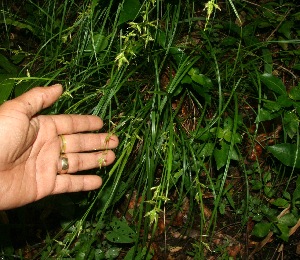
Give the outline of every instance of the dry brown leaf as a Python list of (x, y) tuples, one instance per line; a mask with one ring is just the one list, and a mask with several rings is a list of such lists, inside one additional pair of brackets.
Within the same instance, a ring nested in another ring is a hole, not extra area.
[(175, 247), (170, 247), (170, 251), (169, 249), (170, 253), (175, 253), (183, 249), (183, 247), (177, 247), (179, 246)]
[(208, 219), (210, 219), (212, 214), (212, 212), (209, 208), (204, 205), (203, 206), (203, 210), (204, 216)]
[(173, 226), (179, 227), (183, 226), (184, 222), (183, 221), (184, 216), (182, 212), (179, 211), (175, 217), (173, 222), (172, 223)]
[(235, 24), (239, 26), (240, 27), (242, 27), (246, 20), (246, 13), (247, 12), (243, 11), (239, 14), (239, 16), (240, 17), (235, 20)]
[(175, 232), (171, 232), (172, 237), (175, 238), (179, 238), (181, 235), (181, 233), (177, 231), (173, 231)]
[(300, 241), (297, 245), (296, 250), (296, 254), (300, 255)]
[(229, 256), (234, 258), (235, 259), (240, 252), (242, 248), (242, 245), (240, 244), (234, 244), (234, 245), (227, 247), (227, 251)]

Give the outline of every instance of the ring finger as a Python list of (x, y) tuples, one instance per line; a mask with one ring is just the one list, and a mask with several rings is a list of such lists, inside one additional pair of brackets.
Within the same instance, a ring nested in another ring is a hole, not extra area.
[(75, 173), (79, 171), (87, 170), (95, 168), (99, 168), (110, 165), (115, 159), (115, 155), (113, 151), (109, 150), (101, 152), (85, 153), (69, 153), (64, 155), (64, 158), (67, 158), (68, 164), (68, 168), (69, 169), (65, 170), (62, 169), (65, 163), (65, 159), (64, 161), (60, 156), (58, 163), (58, 172), (61, 173), (61, 172), (66, 173)]

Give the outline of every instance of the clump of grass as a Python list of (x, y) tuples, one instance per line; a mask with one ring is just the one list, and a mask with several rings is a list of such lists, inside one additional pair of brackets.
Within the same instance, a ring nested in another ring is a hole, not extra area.
[[(226, 214), (233, 215), (243, 228), (252, 216), (259, 213), (252, 195), (259, 197), (259, 203), (264, 204), (261, 196), (276, 199), (276, 183), (263, 173), (265, 164), (277, 172), (292, 166), (294, 174), (298, 161), (296, 149), (293, 165), (275, 163), (266, 152), (264, 158), (259, 149), (266, 150), (269, 144), (258, 138), (263, 131), (264, 123), (280, 116), (287, 121), (288, 116), (299, 119), (298, 86), (292, 97), (288, 92), (283, 93), (282, 84), (272, 75), (274, 63), (269, 48), (270, 44), (290, 44), (286, 53), (296, 51), (295, 45), (298, 41), (291, 38), (292, 28), (287, 25), (279, 31), (280, 37), (290, 37), (283, 40), (262, 42), (256, 36), (257, 24), (250, 21), (243, 23), (238, 12), (241, 4), (234, 6), (231, 0), (227, 8), (209, 0), (206, 7), (198, 1), (172, 2), (127, 0), (120, 2), (81, 1), (80, 5), (73, 2), (45, 1), (41, 3), (26, 2), (25, 7), (34, 15), (27, 15), (29, 11), (15, 16), (12, 9), (3, 11), (4, 25), (13, 28), (17, 25), (27, 32), (39, 45), (36, 52), (30, 51), (23, 57), (22, 70), (14, 78), (16, 84), (11, 93), (12, 97), (37, 84), (47, 85), (54, 81), (63, 83), (65, 91), (61, 98), (47, 113), (85, 113), (98, 115), (106, 121), (105, 130), (118, 135), (121, 141), (117, 153), (117, 160), (113, 166), (97, 170), (105, 182), (99, 191), (90, 194), (87, 201), (79, 202), (85, 207), (84, 214), (63, 224), (60, 233), (53, 237), (47, 237), (45, 245), (35, 257), (45, 259), (52, 257), (62, 258), (67, 257), (107, 259), (116, 258), (124, 249), (127, 259), (150, 256), (155, 253), (151, 243), (164, 232), (166, 246), (168, 232), (177, 213), (185, 211), (189, 219), (182, 228), (187, 231), (195, 227), (200, 231), (191, 254), (200, 259), (205, 258), (213, 248), (212, 238)], [(285, 124), (283, 142), (299, 143), (297, 126)], [(227, 10), (226, 19), (218, 19), (218, 11)], [(281, 26), (276, 22), (281, 14), (275, 14), (270, 26)], [(6, 48), (12, 59), (17, 55), (15, 49)], [(275, 132), (275, 121), (271, 121), (268, 131)], [(267, 138), (279, 143), (280, 138), (271, 135)], [(279, 94), (285, 98), (285, 102), (278, 104)], [(189, 209), (183, 210), (185, 201), (189, 201)], [(33, 17), (39, 17), (40, 23), (33, 23)], [(264, 234), (255, 232), (261, 236), (270, 231), (272, 222)], [(263, 226), (263, 219), (257, 219), (259, 225)], [(260, 23), (266, 26), (263, 15)], [(239, 187), (234, 187), (237, 178)]]

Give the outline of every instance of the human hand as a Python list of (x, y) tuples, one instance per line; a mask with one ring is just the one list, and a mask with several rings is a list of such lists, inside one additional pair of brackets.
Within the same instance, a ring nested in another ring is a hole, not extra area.
[[(76, 172), (99, 167), (99, 161), (104, 166), (111, 164), (115, 158), (115, 154), (110, 150), (118, 146), (118, 138), (114, 135), (110, 135), (106, 133), (81, 133), (102, 129), (103, 123), (99, 117), (88, 115), (35, 115), (41, 110), (53, 104), (62, 93), (62, 86), (57, 84), (49, 87), (40, 87), (32, 89), (26, 93), (12, 100), (5, 102), (0, 108), (0, 210), (18, 207), (38, 200), (49, 195), (70, 192), (86, 191), (99, 188), (103, 182), (98, 175), (71, 175)], [(62, 149), (68, 159), (69, 168), (67, 174), (63, 174), (61, 154)]]

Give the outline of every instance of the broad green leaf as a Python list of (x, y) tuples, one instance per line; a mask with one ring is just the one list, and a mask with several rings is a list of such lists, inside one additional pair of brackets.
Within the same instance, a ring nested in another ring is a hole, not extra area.
[(193, 67), (189, 70), (188, 74), (191, 76), (197, 74), (201, 73), (200, 72), (199, 68), (195, 67)]
[[(188, 58), (187, 54), (186, 54), (182, 48), (175, 47), (171, 47), (169, 50), (169, 52), (170, 52), (178, 65), (182, 63), (182, 62)], [(191, 70), (193, 70), (192, 68)]]
[(283, 193), (283, 197), (287, 199), (287, 200), (291, 200), (291, 196), (289, 192), (285, 191)]
[(233, 209), (235, 209), (235, 205), (234, 201), (230, 192), (226, 192), (226, 197), (230, 205)]
[(282, 207), (285, 208), (289, 205), (289, 201), (288, 201), (285, 199), (281, 198), (277, 198), (276, 200), (272, 202), (272, 204), (278, 207)]
[(296, 110), (296, 111), (299, 117), (300, 115), (300, 106), (299, 102), (293, 102), (293, 105)]
[(232, 35), (237, 34), (235, 35), (240, 35), (241, 31), (241, 28), (237, 25), (233, 22), (235, 21), (229, 21), (228, 19), (228, 22), (224, 20), (222, 24), (224, 29), (228, 30), (229, 32), (230, 30), (230, 35)]
[(282, 106), (279, 102), (275, 101), (269, 101), (265, 103), (263, 109), (263, 110), (266, 109), (269, 111), (267, 112), (273, 113), (278, 111), (283, 108), (282, 107)]
[(258, 20), (260, 21), (257, 21), (257, 24), (258, 28), (265, 28), (273, 26), (272, 25), (270, 22), (262, 20)]
[(266, 171), (268, 172), (264, 173), (263, 180), (265, 184), (269, 182), (272, 178), (272, 175), (270, 171)]
[(235, 45), (238, 41), (238, 39), (234, 37), (230, 36), (228, 36), (224, 38), (221, 43), (222, 45), (227, 46)]
[(76, 255), (76, 260), (82, 260), (86, 259), (86, 253), (84, 252), (78, 252)]
[(296, 182), (296, 187), (299, 188), (300, 188), (300, 176), (298, 176)]
[(217, 138), (223, 139), (224, 135), (224, 131), (225, 132), (223, 128), (219, 127), (218, 129), (217, 127), (217, 131), (216, 134)]
[(204, 128), (200, 128), (200, 130), (199, 128), (195, 134), (195, 137), (197, 140), (206, 141), (212, 138), (212, 136), (213, 136), (211, 132)]
[(280, 95), (275, 102), (282, 107), (289, 107), (293, 105), (293, 101), (287, 96), (289, 95), (283, 94), (285, 95)]
[(298, 20), (299, 22), (300, 18), (300, 12), (298, 11), (293, 15), (295, 20), (297, 21)]
[(192, 80), (190, 76), (189, 75), (185, 75), (182, 80), (181, 83), (184, 84), (191, 84), (192, 82)]
[(123, 260), (130, 260), (134, 259), (135, 246), (134, 246), (131, 248), (130, 249), (127, 253)]
[(230, 142), (231, 140), (232, 132), (230, 130), (226, 129), (225, 128), (224, 135), (224, 140), (227, 140), (225, 141)]
[(135, 246), (133, 246), (127, 253), (123, 260), (133, 260), (131, 259), (138, 260), (151, 260), (153, 257), (153, 250), (150, 249), (150, 251), (147, 250), (147, 247), (142, 248), (142, 250), (139, 246), (136, 250), (136, 255), (134, 255), (135, 250)]
[(224, 121), (224, 126), (225, 130), (226, 128), (230, 130), (233, 128), (234, 124), (234, 122), (232, 118), (231, 117), (227, 117)]
[(215, 145), (214, 143), (205, 143), (200, 151), (200, 152), (199, 156), (202, 157), (207, 157), (212, 155), (213, 154), (213, 150)]
[(276, 77), (271, 74), (267, 73), (264, 73), (264, 74), (260, 76), (261, 81), (271, 90), (278, 94), (282, 95), (286, 93), (286, 89), (283, 83), (280, 79)]
[(226, 206), (225, 202), (222, 201), (219, 205), (219, 210), (220, 214), (224, 215), (225, 213)]
[(108, 45), (108, 39), (104, 35), (98, 34), (94, 34), (93, 37), (93, 42), (91, 39), (87, 46), (85, 50), (85, 52), (93, 52), (98, 53), (104, 50), (105, 50)]
[(235, 160), (239, 160), (239, 156), (235, 148), (233, 148), (230, 155), (230, 159)]
[(289, 227), (287, 225), (283, 224), (277, 224), (276, 227), (280, 230), (281, 234), (278, 237), (282, 239), (282, 240), (287, 242), (289, 238)]
[(228, 156), (229, 146), (226, 144), (225, 144), (221, 146), (221, 149), (215, 149), (214, 152), (214, 156), (217, 166), (217, 168), (218, 170), (226, 164)]
[(196, 93), (202, 96), (209, 105), (211, 102), (211, 95), (209, 93), (209, 88), (203, 85), (199, 85), (199, 84), (193, 82), (191, 85), (193, 89), (194, 89)]
[(296, 187), (293, 193), (292, 198), (293, 203), (294, 203), (300, 199), (300, 176), (298, 176), (296, 182)]
[(34, 30), (33, 27), (28, 24), (23, 23), (15, 20), (16, 19), (13, 19), (6, 17), (5, 20), (0, 20), (0, 24), (1, 23), (8, 25), (12, 25), (19, 28), (23, 29), (27, 29), (34, 33), (35, 34), (37, 34), (37, 30)]
[(283, 34), (287, 39), (290, 39), (291, 33), (291, 29), (292, 29), (294, 25), (294, 21), (290, 20), (285, 20), (280, 27), (279, 26), (278, 32)]
[(295, 225), (296, 224), (298, 220), (294, 215), (295, 214), (289, 213), (286, 214), (282, 216), (282, 217), (278, 219), (278, 223), (284, 225), (291, 227)]
[(163, 31), (159, 29), (157, 29), (157, 40), (160, 45), (164, 48), (165, 48), (167, 43), (166, 38), (166, 33)]
[(236, 133), (235, 133), (233, 137), (233, 140), (235, 144), (237, 144), (241, 143), (243, 139), (241, 135), (242, 134)]
[(281, 46), (282, 49), (286, 51), (289, 49), (289, 44), (288, 42), (284, 37), (280, 36), (278, 38), (278, 45)]
[(177, 96), (182, 92), (183, 86), (181, 85), (177, 85), (177, 86), (173, 93), (173, 96)]
[(17, 54), (11, 57), (11, 61), (12, 60), (14, 64), (18, 64), (23, 61), (26, 56), (24, 53), (21, 53)]
[(262, 220), (264, 216), (262, 214), (258, 213), (256, 214), (254, 214), (252, 218), (252, 220), (258, 222), (262, 221)]
[(206, 103), (210, 106), (211, 106), (211, 94), (207, 92), (204, 92), (202, 95)]
[(271, 120), (279, 116), (280, 114), (279, 112), (275, 112), (273, 113), (270, 111), (264, 108), (263, 108), (260, 110), (255, 122), (257, 123), (265, 121)]
[(192, 74), (191, 76), (192, 80), (201, 85), (209, 89), (210, 88), (212, 87), (212, 83), (211, 79), (206, 76), (202, 74)]
[[(296, 63), (293, 67), (293, 69), (298, 70), (300, 70), (300, 63)], [(300, 32), (299, 30), (299, 34), (300, 36)]]
[(95, 249), (94, 258), (96, 260), (101, 260), (105, 259), (105, 252), (101, 249)]
[(232, 149), (231, 153), (229, 155), (230, 144), (224, 143), (226, 142), (221, 142), (221, 149), (219, 149), (215, 148), (214, 153), (214, 157), (217, 164), (217, 168), (218, 170), (222, 167), (226, 165), (228, 157), (228, 155), (231, 160), (238, 160), (239, 158), (237, 153), (235, 149)]
[(263, 214), (271, 221), (276, 221), (277, 219), (278, 211), (275, 209), (268, 206), (264, 204), (260, 206), (260, 207), (262, 214)]
[(124, 182), (125, 181), (120, 181), (118, 185), (117, 189), (115, 193), (114, 198), (112, 202), (112, 203), (116, 203), (124, 194), (126, 190), (128, 187), (128, 183)]
[(273, 70), (273, 62), (272, 55), (271, 51), (267, 48), (263, 48), (262, 51), (262, 55), (264, 62), (264, 73), (269, 74), (271, 74)]
[[(296, 144), (284, 143), (280, 143), (282, 144), (278, 144), (271, 146), (267, 147), (267, 150), (272, 153), (275, 157), (285, 165), (288, 166), (292, 167), (295, 165), (296, 168), (300, 168), (300, 149), (296, 147), (298, 146)], [(297, 158), (296, 156), (297, 154)]]
[(17, 74), (19, 70), (19, 68), (8, 60), (4, 55), (0, 54), (0, 67), (1, 67), (6, 71), (7, 71), (8, 74)]
[(120, 253), (121, 249), (122, 248), (112, 247), (108, 249), (105, 254), (106, 259), (113, 259), (117, 258)]
[(233, 123), (234, 123), (232, 118), (228, 117), (224, 120), (224, 132), (223, 136), (224, 140), (227, 140), (225, 141), (229, 142), (231, 141), (232, 133)]
[(261, 41), (255, 36), (254, 36), (256, 28), (256, 25), (254, 23), (250, 23), (243, 27), (243, 31), (242, 37), (246, 45), (249, 46), (258, 44)]
[(259, 222), (261, 223), (257, 223), (254, 227), (252, 233), (254, 235), (257, 237), (262, 238), (266, 236), (269, 232), (272, 224), (268, 222)]
[(294, 100), (299, 101), (300, 99), (300, 86), (295, 86), (297, 87), (292, 88), (289, 93), (289, 97)]
[(256, 37), (252, 35), (248, 36), (243, 36), (243, 40), (244, 40), (246, 46), (251, 46), (259, 44), (259, 39)]
[[(172, 180), (172, 184), (169, 186), (171, 187), (171, 185), (175, 184), (176, 184), (179, 179), (183, 174), (183, 170), (181, 169), (179, 171), (175, 172), (171, 178)], [(175, 161), (174, 163), (173, 161), (173, 169), (175, 169), (176, 165)], [(178, 167), (176, 168), (180, 168), (181, 165), (178, 161), (177, 165)], [(198, 170), (200, 168), (199, 166)]]
[(16, 75), (10, 74), (0, 74), (0, 104), (1, 104), (6, 101), (9, 97), (14, 87), (14, 85), (15, 81), (12, 79), (10, 79)]
[(123, 7), (120, 13), (118, 24), (119, 25), (120, 25), (130, 20), (134, 20), (138, 14), (139, 11), (141, 7), (139, 0), (125, 0), (123, 4)]
[(284, 113), (283, 122), (285, 129), (289, 137), (292, 139), (295, 135), (296, 134), (299, 127), (299, 119), (295, 113), (291, 111), (289, 111)]
[(253, 197), (250, 195), (250, 198), (251, 204), (258, 206), (262, 204), (262, 202), (259, 198)]
[(106, 234), (106, 238), (111, 242), (116, 243), (133, 243), (135, 238), (136, 238), (136, 234), (129, 226), (125, 220), (123, 221), (118, 220), (120, 219), (114, 218), (110, 224), (112, 228), (112, 231), (108, 231)]
[(293, 203), (297, 203), (295, 202), (299, 201), (300, 197), (300, 187), (298, 187), (294, 190), (292, 199)]
[(255, 190), (261, 190), (263, 186), (263, 183), (261, 181), (257, 180), (251, 180), (250, 182), (252, 186), (252, 189)]
[(272, 186), (264, 186), (264, 189), (263, 189), (266, 196), (266, 197), (271, 198), (275, 195), (276, 191)]
[(26, 80), (19, 82), (15, 86), (14, 91), (14, 95), (17, 97), (28, 91), (32, 88), (38, 86), (43, 86), (45, 81), (37, 79), (34, 79), (28, 78), (28, 80)]

